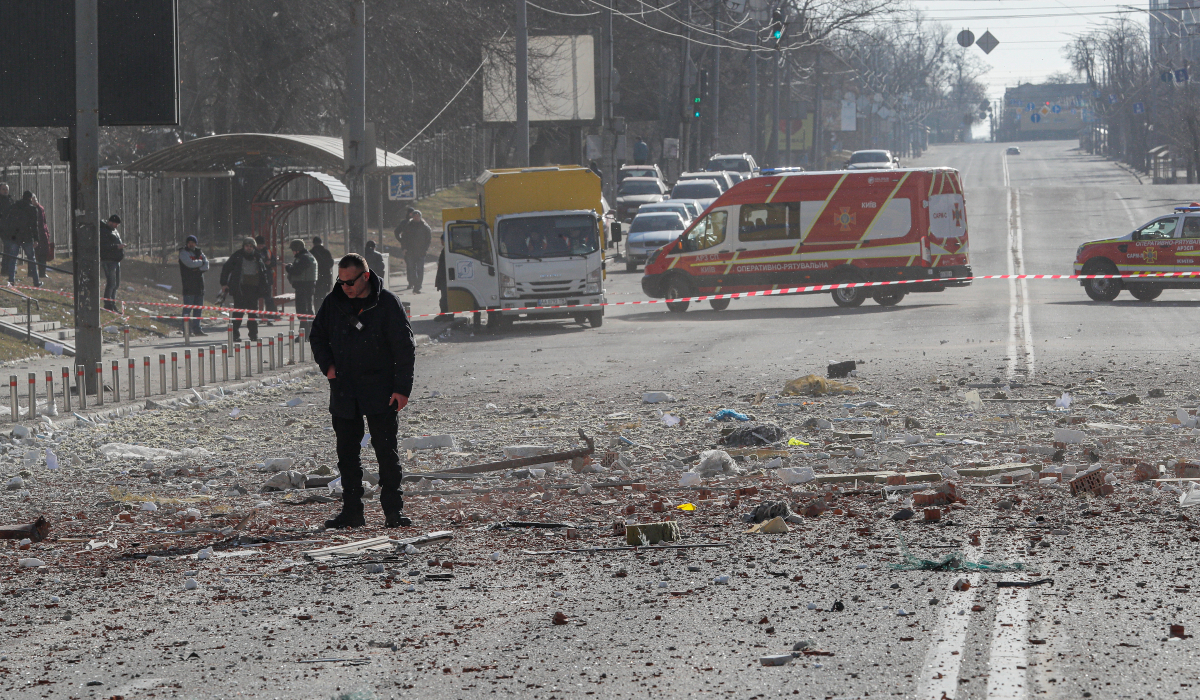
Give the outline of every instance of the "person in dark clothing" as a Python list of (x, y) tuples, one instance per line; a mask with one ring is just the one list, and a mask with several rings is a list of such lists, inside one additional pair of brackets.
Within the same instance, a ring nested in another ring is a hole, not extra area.
[(197, 236), (189, 235), (186, 239), (184, 247), (180, 249), (178, 259), (181, 281), (181, 289), (184, 307), (181, 315), (184, 316), (183, 324), (189, 323), (187, 317), (191, 316), (191, 333), (197, 335), (208, 335), (201, 329), (200, 320), (203, 311), (199, 308), (187, 308), (188, 306), (199, 307), (204, 305), (204, 273), (210, 269), (210, 262), (199, 247)]
[(420, 294), (423, 283), (423, 279), (425, 259), (432, 240), (431, 226), (423, 220), (420, 210), (409, 208), (409, 219), (397, 227), (397, 235), (400, 240), (403, 256), (406, 263), (408, 283), (414, 294)]
[(438, 322), (448, 322), (453, 320), (453, 315), (448, 312), (448, 291), (445, 250), (443, 249), (440, 254), (438, 260), (438, 264), (435, 276), (435, 288), (440, 292), (439, 305), (440, 314), (434, 320)]
[[(268, 274), (268, 287), (262, 291), (263, 306), (266, 311), (273, 312), (279, 311), (275, 299), (275, 288), (278, 260), (274, 252), (268, 245), (265, 237), (260, 235), (255, 238), (257, 253), (262, 259)], [(263, 316), (267, 326), (278, 317), (272, 314)]]
[(603, 172), (600, 168), (595, 160), (589, 162), (589, 168), (600, 180), (603, 186), (604, 178)]
[(414, 381), (415, 345), (410, 325), (398, 298), (385, 288), (380, 277), (372, 272), (362, 256), (350, 253), (339, 261), (337, 286), (327, 295), (314, 321), (310, 341), (314, 359), (330, 382), (330, 409), (337, 440), (338, 467), (342, 482), (342, 512), (324, 524), (328, 529), (365, 526), (360, 451), (365, 417), (379, 466), (380, 502), (388, 528), (412, 525), (410, 520), (403, 516), (402, 477), (397, 444), (398, 412), (407, 405)]
[(649, 163), (650, 155), (649, 147), (644, 138), (639, 136), (633, 148), (634, 162), (637, 165), (645, 165)]
[(235, 312), (231, 315), (235, 341), (240, 340), (240, 327), (244, 310), (246, 314), (249, 339), (255, 342), (258, 338), (258, 318), (256, 313), (260, 298), (269, 293), (269, 280), (264, 261), (258, 253), (255, 239), (247, 237), (243, 241), (242, 249), (230, 256), (222, 268), (221, 279), (222, 291), (233, 295)]
[(313, 237), (310, 252), (317, 262), (317, 278), (314, 297), (314, 306), (320, 303), (331, 290), (334, 261), (332, 254), (323, 244), (320, 237)]
[(103, 295), (105, 308), (117, 313), (117, 307), (115, 299), (120, 284), (120, 265), (124, 255), (124, 245), (117, 230), (121, 223), (121, 219), (118, 215), (112, 214), (107, 221), (101, 224), (99, 233), (100, 245), (100, 262), (106, 281)]
[(38, 273), (35, 246), (38, 235), (38, 210), (33, 201), (33, 193), (25, 190), (21, 200), (10, 207), (5, 218), (5, 233), (4, 237), (5, 251), (5, 263), (9, 286), (14, 285), (18, 256), (24, 252), (28, 265), (29, 274), (35, 287), (41, 287), (41, 282)]
[[(313, 302), (317, 279), (317, 259), (305, 248), (303, 240), (296, 239), (291, 241), (290, 248), (294, 255), (294, 261), (284, 266), (289, 281), (295, 291), (296, 297), (296, 314), (313, 315)], [(301, 328), (307, 332), (311, 327), (312, 319), (303, 317), (300, 321)]]
[(372, 240), (368, 240), (365, 245), (365, 250), (363, 256), (367, 262), (370, 269), (377, 272), (379, 277), (383, 280), (385, 288), (387, 285), (387, 281), (385, 277), (387, 271), (385, 262), (382, 254), (377, 251), (377, 244)]
[(37, 257), (39, 279), (43, 281), (48, 278), (46, 268), (49, 260), (54, 259), (54, 245), (49, 231), (45, 209), (34, 194), (33, 203), (38, 210), (39, 223), (38, 228), (38, 238), (36, 242), (35, 252)]

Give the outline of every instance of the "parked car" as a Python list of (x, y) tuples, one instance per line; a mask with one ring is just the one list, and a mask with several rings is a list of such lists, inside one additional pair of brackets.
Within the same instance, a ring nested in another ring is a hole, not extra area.
[(862, 150), (853, 152), (844, 169), (851, 170), (884, 169), (895, 169), (899, 167), (899, 159), (888, 150)]
[(1015, 146), (1011, 146), (1006, 149), (1006, 155), (1021, 155), (1020, 147)]
[(651, 177), (626, 177), (618, 187), (616, 202), (617, 214), (617, 220), (624, 222), (632, 220), (637, 213), (641, 205), (649, 203), (661, 201), (666, 198), (669, 191), (665, 184), (659, 179)]
[(685, 223), (689, 223), (698, 215), (700, 210), (697, 204), (692, 200), (672, 199), (668, 199), (661, 202), (643, 205), (639, 210), (639, 215), (664, 212), (671, 213), (677, 213), (684, 219)]
[(623, 165), (618, 171), (618, 182), (621, 182), (628, 177), (653, 177), (665, 182), (665, 178), (660, 168), (656, 165)]
[(700, 171), (696, 172), (686, 172), (681, 174), (675, 184), (688, 180), (707, 179), (718, 183), (722, 192), (726, 191), (732, 187), (735, 183), (728, 173), (724, 171)]
[(717, 154), (712, 156), (704, 169), (710, 171), (734, 171), (745, 174), (746, 177), (756, 177), (760, 169), (752, 155), (743, 153), (741, 154)]
[(722, 188), (716, 181), (709, 179), (692, 179), (678, 181), (670, 193), (670, 199), (679, 199), (696, 200), (702, 211), (712, 204), (723, 192)]
[(652, 252), (678, 238), (688, 223), (679, 213), (667, 211), (655, 211), (657, 212), (640, 213), (635, 217), (628, 230), (625, 255), (627, 271), (635, 272), (639, 264), (644, 264)]

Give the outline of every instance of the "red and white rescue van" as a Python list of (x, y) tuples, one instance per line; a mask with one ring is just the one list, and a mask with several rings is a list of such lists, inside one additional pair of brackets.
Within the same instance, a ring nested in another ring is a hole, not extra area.
[[(1173, 214), (1159, 217), (1131, 232), (1120, 237), (1087, 242), (1079, 246), (1074, 266), (1077, 275), (1131, 275), (1153, 273), (1200, 272), (1200, 202), (1186, 206), (1176, 207)], [(1114, 300), (1124, 288), (1138, 300), (1150, 301), (1160, 296), (1164, 289), (1200, 289), (1200, 278), (1179, 276), (1138, 279), (1085, 279), (1080, 281), (1090, 299), (1103, 302)]]
[[(744, 180), (720, 196), (678, 239), (654, 252), (649, 259), (642, 282), (643, 291), (652, 298), (672, 298), (769, 290), (802, 286), (890, 280), (921, 280), (910, 284), (833, 290), (832, 297), (839, 306), (857, 307), (869, 296), (882, 305), (895, 305), (909, 292), (940, 292), (951, 286), (968, 286), (971, 273), (968, 255), (968, 224), (959, 172), (948, 167), (876, 171), (844, 171), (788, 174)], [(689, 302), (668, 302), (671, 311), (686, 311)], [(730, 300), (709, 300), (714, 309), (725, 309)]]

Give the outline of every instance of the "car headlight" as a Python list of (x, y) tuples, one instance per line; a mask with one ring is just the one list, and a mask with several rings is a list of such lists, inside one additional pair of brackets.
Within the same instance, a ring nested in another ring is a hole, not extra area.
[(500, 276), (500, 285), (502, 298), (515, 298), (519, 297), (515, 280), (512, 278), (502, 273)]
[(602, 273), (601, 269), (597, 269), (590, 272), (587, 277), (585, 289), (585, 294), (599, 294), (601, 291), (601, 285)]
[(662, 252), (663, 248), (660, 247), (651, 252), (649, 256), (646, 264), (647, 266), (651, 265), (655, 262)]

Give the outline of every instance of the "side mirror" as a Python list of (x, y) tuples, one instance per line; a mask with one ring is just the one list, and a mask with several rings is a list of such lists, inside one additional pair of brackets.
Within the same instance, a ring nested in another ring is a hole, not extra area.
[(1140, 232), (1135, 230), (1132, 234), (1131, 240), (1137, 242), (1140, 238)]
[(610, 227), (610, 230), (612, 242), (616, 243), (620, 242), (622, 235), (622, 224), (618, 222), (613, 222)]

